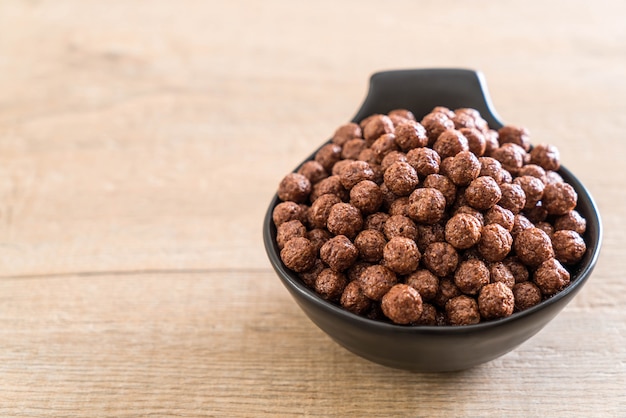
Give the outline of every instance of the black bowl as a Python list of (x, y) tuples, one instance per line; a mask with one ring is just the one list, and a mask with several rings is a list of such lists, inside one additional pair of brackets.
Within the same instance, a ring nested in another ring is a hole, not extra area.
[[(276, 229), (272, 221), (272, 211), (279, 201), (276, 195), (271, 201), (264, 220), (263, 231), (265, 247), (269, 258), (280, 279), (301, 308), (312, 321), (338, 343), (359, 356), (386, 366), (415, 371), (450, 371), (466, 369), (494, 359), (512, 350), (537, 333), (567, 305), (587, 281), (596, 263), (601, 245), (602, 229), (598, 210), (588, 191), (570, 171), (563, 167), (558, 172), (578, 193), (578, 211), (587, 219), (587, 229), (584, 236), (588, 249), (582, 261), (571, 269), (571, 283), (563, 291), (531, 308), (502, 319), (465, 326), (401, 326), (360, 317), (324, 300), (302, 283), (298, 276), (284, 266), (280, 259), (276, 241)], [(353, 121), (357, 122), (372, 113), (385, 113), (397, 108), (410, 109), (419, 119), (436, 106), (445, 106), (453, 109), (464, 107), (477, 109), (492, 128), (498, 129), (502, 125), (492, 107), (482, 74), (474, 71), (459, 69), (427, 69), (391, 71), (376, 73), (371, 77), (368, 95)]]

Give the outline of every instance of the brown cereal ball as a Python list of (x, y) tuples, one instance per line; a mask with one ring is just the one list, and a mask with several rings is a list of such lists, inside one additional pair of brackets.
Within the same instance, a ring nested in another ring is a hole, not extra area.
[(422, 299), (418, 292), (413, 288), (405, 284), (396, 284), (384, 295), (381, 301), (381, 307), (385, 316), (392, 320), (395, 324), (409, 324), (418, 320), (422, 313)]
[(456, 270), (459, 260), (458, 253), (452, 245), (446, 242), (436, 242), (429, 245), (426, 249), (423, 255), (423, 260), (424, 264), (431, 272), (439, 277), (443, 277), (451, 275)]
[(479, 176), (480, 170), (480, 163), (475, 155), (469, 151), (462, 151), (453, 157), (452, 161), (448, 169), (447, 175), (454, 184), (458, 186), (466, 186)]
[(502, 207), (498, 205), (495, 205), (487, 211), (484, 216), (484, 222), (486, 225), (491, 224), (498, 224), (510, 232), (512, 230), (514, 223), (514, 214), (509, 210)]
[(490, 274), (489, 270), (483, 261), (476, 259), (470, 259), (460, 263), (454, 275), (454, 282), (461, 292), (471, 295), (476, 295), (482, 287), (490, 282)]
[(331, 194), (326, 194), (317, 198), (310, 207), (307, 213), (307, 218), (310, 225), (315, 228), (326, 228), (327, 221), (331, 208), (336, 204), (341, 202), (341, 200), (337, 195)]
[(451, 299), (462, 294), (454, 282), (452, 278), (445, 277), (440, 279), (440, 283), (438, 291), (435, 297), (432, 301), (432, 303), (442, 309), (444, 309), (447, 302)]
[(330, 268), (326, 268), (319, 273), (314, 286), (316, 292), (325, 300), (335, 301), (339, 299), (343, 292), (348, 282), (344, 274), (334, 271)]
[(522, 147), (512, 143), (505, 143), (492, 152), (491, 156), (500, 162), (505, 170), (507, 170), (512, 173), (516, 173), (523, 166), (526, 153)]
[(555, 258), (563, 264), (574, 264), (580, 261), (586, 252), (586, 245), (583, 239), (577, 232), (570, 230), (561, 230), (555, 232), (552, 237), (552, 245), (554, 250)]
[(539, 201), (536, 205), (530, 208), (526, 208), (523, 212), (524, 216), (525, 216), (532, 222), (536, 224), (546, 221), (548, 214), (547, 210), (546, 210), (541, 201)]
[(408, 120), (399, 124), (395, 128), (394, 133), (397, 145), (405, 152), (415, 148), (424, 147), (428, 144), (428, 138), (426, 130), (422, 125), (414, 121)]
[(383, 209), (388, 210), (393, 202), (397, 199), (397, 196), (389, 189), (387, 185), (383, 182), (379, 187), (383, 195)]
[(354, 160), (347, 159), (343, 159), (334, 164), (332, 168), (331, 175), (333, 175), (340, 176), (340, 175), (344, 168), (354, 161)]
[(355, 206), (347, 203), (337, 203), (331, 207), (327, 221), (327, 229), (332, 233), (336, 235), (344, 235), (350, 238), (354, 238), (361, 229), (363, 225), (363, 221), (361, 213)]
[(381, 160), (378, 156), (373, 150), (369, 148), (365, 148), (359, 153), (358, 160), (367, 162), (371, 165), (378, 164), (380, 164)]
[(513, 239), (511, 235), (508, 231), (498, 224), (491, 224), (483, 227), (481, 237), (481, 239), (478, 244), (478, 250), (485, 260), (492, 262), (501, 261), (507, 256), (511, 249)]
[(525, 265), (521, 262), (520, 262), (518, 258), (513, 256), (508, 256), (503, 262), (505, 265), (513, 275), (516, 283), (520, 283), (529, 280), (529, 272)]
[(564, 215), (571, 211), (576, 207), (577, 201), (577, 194), (572, 186), (566, 183), (553, 183), (545, 186), (542, 202), (549, 215)]
[(307, 232), (306, 238), (310, 240), (315, 250), (316, 255), (318, 255), (320, 250), (324, 243), (326, 243), (333, 236), (325, 229), (315, 228)]
[(554, 171), (546, 171), (546, 180), (545, 184), (547, 185), (553, 183), (560, 183), (564, 182), (564, 180), (558, 172)]
[(465, 295), (461, 295), (450, 299), (445, 305), (446, 314), (450, 325), (470, 325), (479, 323), (481, 318), (480, 316), (478, 304), (474, 298)]
[(460, 131), (466, 138), (468, 142), (469, 151), (476, 155), (478, 157), (482, 156), (485, 152), (486, 146), (486, 142), (485, 137), (482, 132), (475, 128), (461, 128)]
[(305, 226), (298, 220), (293, 220), (282, 223), (277, 229), (276, 241), (279, 249), (282, 249), (289, 240), (296, 237), (306, 237), (307, 231)]
[(371, 300), (365, 296), (358, 283), (353, 281), (347, 284), (341, 296), (340, 301), (341, 306), (347, 310), (355, 314), (360, 315), (364, 314), (371, 306)]
[(362, 230), (357, 236), (354, 241), (354, 244), (358, 250), (360, 258), (364, 261), (374, 263), (379, 262), (383, 256), (383, 250), (387, 242), (383, 234), (374, 230)]
[(341, 158), (341, 154), (342, 148), (338, 145), (333, 143), (329, 143), (321, 147), (316, 153), (314, 158), (317, 162), (321, 164), (327, 172), (331, 172), (332, 168)]
[(341, 159), (348, 159), (357, 160), (361, 152), (366, 148), (366, 144), (365, 140), (359, 138), (355, 138), (349, 140), (343, 145), (341, 155)]
[(397, 196), (408, 196), (417, 186), (419, 181), (418, 176), (414, 168), (409, 164), (405, 162), (396, 162), (387, 169), (384, 174), (384, 182), (392, 193), (393, 193)]
[(468, 142), (461, 132), (455, 129), (448, 129), (441, 133), (435, 142), (432, 147), (440, 156), (442, 160), (448, 157), (452, 157), (456, 155), (460, 152), (469, 150)]
[(305, 176), (309, 180), (312, 185), (317, 183), (328, 176), (328, 174), (322, 165), (318, 162), (314, 160), (304, 162), (301, 167), (297, 171), (297, 173)]
[(518, 214), (514, 216), (514, 222), (512, 230), (510, 231), (512, 236), (514, 238), (521, 232), (527, 229), (533, 228), (534, 224), (523, 215)]
[(416, 325), (433, 326), (437, 326), (437, 312), (436, 308), (432, 305), (428, 303), (422, 302), (422, 313), (418, 319), (415, 323)]
[(455, 112), (449, 108), (444, 106), (436, 106), (436, 107), (432, 109), (431, 113), (441, 113), (447, 117), (451, 119), (455, 116)]
[(383, 177), (384, 173), (380, 164), (375, 164), (369, 163), (371, 168), (374, 172), (374, 176), (373, 180), (376, 184), (381, 185), (383, 182)]
[(486, 146), (484, 156), (490, 156), (493, 152), (493, 151), (499, 147), (498, 135), (497, 131), (491, 129), (487, 129), (482, 131), (485, 136)]
[(292, 201), (298, 203), (302, 203), (306, 201), (311, 191), (311, 183), (307, 177), (297, 173), (290, 173), (281, 180), (277, 193), (279, 198), (284, 201)]
[(513, 292), (507, 285), (502, 282), (496, 282), (486, 285), (482, 288), (478, 297), (478, 305), (481, 316), (488, 320), (506, 317), (511, 315), (513, 313), (515, 305)]
[(396, 236), (389, 240), (384, 247), (383, 251), (384, 265), (396, 273), (402, 275), (411, 273), (417, 269), (421, 256), (418, 248), (414, 240), (404, 237)]
[(542, 198), (545, 185), (541, 180), (535, 177), (531, 176), (519, 176), (513, 180), (513, 183), (519, 185), (522, 189), (526, 197), (526, 202), (524, 208), (527, 209), (533, 208)]
[(484, 219), (484, 215), (479, 211), (478, 210), (466, 205), (464, 205), (459, 207), (454, 211), (454, 215), (463, 214), (471, 215), (473, 217), (477, 219), (481, 227), (485, 225)]
[(449, 157), (441, 161), (439, 168), (439, 174), (446, 176), (449, 176), (450, 170), (451, 167), (454, 160), (454, 158), (453, 157)]
[(531, 176), (537, 178), (542, 181), (545, 185), (547, 182), (546, 175), (546, 171), (541, 167), (537, 165), (533, 164), (525, 164), (518, 172), (518, 176)]
[(392, 151), (386, 155), (383, 159), (380, 165), (383, 173), (393, 164), (397, 162), (407, 162), (406, 156), (403, 152), (399, 151)]
[(541, 302), (542, 298), (542, 294), (540, 289), (533, 282), (528, 281), (524, 282), (515, 284), (512, 290), (513, 291), (515, 308), (519, 311), (523, 311), (536, 305)]
[(348, 123), (338, 127), (334, 134), (332, 138), (332, 142), (338, 145), (342, 146), (350, 140), (357, 138), (357, 139), (362, 138), (362, 131), (359, 125), (355, 123)]
[(462, 112), (455, 111), (455, 114), (452, 118), (456, 129), (460, 130), (461, 129), (476, 128), (475, 120), (472, 116), (466, 113)]
[(303, 237), (295, 237), (285, 243), (284, 247), (280, 253), (281, 260), (282, 260), (286, 267), (298, 273), (304, 272), (310, 269), (314, 266), (316, 258), (316, 253), (314, 248), (310, 241)]
[(523, 127), (518, 127), (509, 125), (501, 128), (498, 131), (499, 140), (500, 144), (511, 143), (515, 144), (523, 148), (527, 153), (530, 149), (530, 135), (527, 129)]
[(552, 247), (550, 238), (543, 230), (533, 227), (521, 231), (515, 238), (513, 247), (518, 258), (525, 264), (531, 267), (535, 267), (554, 256), (554, 252)]
[(506, 183), (505, 178), (505, 171), (499, 161), (493, 158), (489, 157), (480, 157), (479, 160), (481, 167), (479, 174), (479, 176), (487, 176), (491, 177), (499, 184)]
[(376, 230), (380, 232), (384, 232), (384, 227), (387, 220), (390, 216), (386, 213), (382, 212), (377, 212), (367, 216), (364, 223), (364, 229), (369, 229)]
[(364, 180), (372, 180), (374, 177), (374, 173), (369, 164), (363, 161), (351, 161), (344, 166), (339, 174), (340, 179), (342, 184), (346, 190), (349, 190), (358, 183)]
[(541, 167), (547, 171), (557, 171), (560, 167), (560, 154), (556, 146), (545, 144), (537, 144), (530, 152), (530, 162), (537, 165)]
[(390, 152), (398, 150), (398, 146), (396, 143), (394, 134), (388, 133), (390, 134), (384, 134), (374, 141), (370, 148), (374, 152), (380, 162)]
[(385, 115), (373, 115), (367, 122), (363, 128), (363, 137), (366, 141), (368, 147), (372, 145), (379, 137), (385, 134), (392, 133), (394, 129), (393, 123), (389, 117)]
[(430, 301), (436, 297), (439, 287), (439, 278), (426, 269), (420, 269), (410, 274), (406, 279), (406, 284), (416, 289), (424, 301)]
[(433, 188), (421, 188), (413, 191), (409, 197), (409, 216), (415, 221), (428, 224), (433, 224), (439, 222), (444, 216), (446, 204), (446, 200), (442, 193), (438, 190)]
[(548, 222), (543, 221), (545, 222), (537, 222), (535, 225), (538, 229), (543, 230), (552, 240), (552, 237), (554, 233), (554, 229), (552, 225)]
[(586, 229), (586, 220), (581, 216), (579, 212), (572, 210), (563, 215), (556, 218), (554, 224), (554, 229), (558, 231), (559, 230), (571, 230), (576, 232), (581, 236), (585, 233)]
[(358, 261), (346, 270), (346, 275), (349, 281), (353, 281), (358, 280), (358, 279), (363, 271), (368, 267), (372, 265), (373, 264), (362, 261)]
[(400, 197), (393, 201), (389, 207), (388, 212), (390, 216), (401, 215), (408, 216), (409, 198), (405, 196), (404, 197)]
[(484, 176), (475, 179), (471, 182), (465, 191), (465, 197), (469, 205), (479, 210), (486, 210), (492, 208), (497, 203), (498, 203), (502, 196), (501, 190), (496, 181), (492, 177)]
[(312, 268), (298, 274), (299, 277), (306, 286), (313, 289), (315, 288), (315, 282), (320, 272), (326, 268), (326, 265), (317, 257), (315, 261)]
[(501, 282), (508, 286), (508, 287), (512, 289), (516, 282), (515, 278), (513, 274), (509, 269), (505, 263), (501, 262), (490, 263), (489, 270), (491, 282)]
[(350, 240), (344, 235), (337, 235), (326, 242), (320, 249), (320, 257), (332, 270), (339, 272), (344, 271), (354, 264), (358, 257), (358, 250)]
[(471, 247), (480, 241), (482, 226), (480, 222), (475, 216), (463, 213), (455, 215), (448, 220), (445, 227), (445, 237), (446, 241), (456, 248), (459, 249), (466, 249)]
[(446, 201), (446, 206), (451, 206), (454, 202), (456, 198), (457, 189), (453, 182), (447, 177), (439, 174), (430, 174), (424, 179), (423, 184), (423, 188), (433, 188), (439, 190), (443, 195)]
[(410, 110), (406, 109), (400, 109), (402, 108), (398, 109), (395, 109), (389, 112), (388, 115), (391, 119), (392, 116), (396, 116), (400, 118), (406, 119), (414, 121), (416, 120), (415, 116)]
[(423, 253), (429, 245), (435, 242), (445, 242), (445, 230), (443, 225), (439, 224), (416, 224), (417, 228), (418, 234), (416, 241), (419, 251)]
[(438, 174), (441, 160), (439, 154), (430, 148), (416, 148), (409, 151), (406, 155), (406, 160), (416, 171), (418, 175), (424, 177), (433, 174)]
[(381, 206), (383, 202), (383, 194), (378, 185), (372, 181), (364, 180), (355, 185), (350, 191), (350, 203), (364, 214), (369, 214), (377, 211)]
[(305, 223), (307, 217), (306, 212), (303, 207), (294, 202), (290, 201), (285, 201), (277, 204), (273, 210), (272, 217), (274, 223), (277, 227), (286, 222), (293, 220), (298, 220)]
[(395, 237), (404, 237), (413, 240), (417, 239), (418, 233), (417, 228), (415, 224), (411, 219), (406, 216), (402, 215), (393, 215), (385, 222), (383, 230), (385, 237), (389, 240)]
[(454, 123), (448, 116), (448, 115), (442, 112), (432, 112), (426, 115), (421, 121), (421, 125), (426, 129), (429, 140), (428, 146), (432, 146), (438, 138), (440, 134), (449, 129), (454, 129)]
[(524, 192), (520, 185), (516, 184), (508, 183), (503, 183), (505, 184), (500, 184), (500, 188), (502, 196), (498, 203), (502, 207), (509, 210), (514, 214), (518, 214), (525, 206), (526, 202), (526, 197)]
[(568, 285), (570, 281), (570, 273), (562, 266), (558, 260), (552, 258), (545, 261), (538, 267), (533, 276), (533, 281), (540, 289), (543, 295), (550, 296), (560, 291)]
[(377, 264), (366, 268), (361, 274), (357, 280), (363, 292), (368, 298), (376, 301), (380, 301), (384, 295), (391, 289), (391, 287), (397, 283), (397, 279), (395, 273), (386, 267), (379, 264)]
[(343, 186), (340, 179), (338, 175), (334, 175), (326, 178), (315, 184), (311, 193), (310, 199), (312, 203), (320, 196), (327, 194), (333, 194), (337, 196), (342, 200), (348, 199), (348, 192)]

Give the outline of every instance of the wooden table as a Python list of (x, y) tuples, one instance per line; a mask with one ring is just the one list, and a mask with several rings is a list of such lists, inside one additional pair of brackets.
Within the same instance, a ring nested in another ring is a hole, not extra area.
[[(265, 1), (34, 1), (2, 0), (0, 12), (0, 417), (324, 416), (623, 416), (626, 412), (626, 349), (625, 226), (626, 36), (623, 21), (626, 10), (623, 1), (477, 2)], [(262, 246), (261, 225), (264, 211), (280, 179), (354, 113), (365, 95), (369, 76), (379, 69), (462, 66), (483, 71), (502, 120), (529, 127), (534, 141), (557, 144), (565, 164), (589, 187), (601, 210), (605, 229), (604, 247), (594, 275), (578, 296), (546, 329), (518, 349), (490, 363), (459, 373), (425, 374), (396, 371), (365, 361), (335, 344), (304, 316), (272, 271)]]

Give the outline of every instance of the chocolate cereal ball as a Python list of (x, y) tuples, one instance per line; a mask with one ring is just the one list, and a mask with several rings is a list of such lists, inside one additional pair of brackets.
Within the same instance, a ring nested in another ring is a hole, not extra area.
[(371, 229), (376, 230), (380, 232), (384, 232), (384, 226), (387, 220), (390, 216), (386, 213), (382, 212), (377, 212), (367, 216), (364, 223), (364, 229)]
[(407, 155), (400, 151), (392, 151), (386, 155), (382, 160), (380, 166), (383, 172), (383, 173), (393, 164), (397, 162), (407, 162), (406, 156)]
[(516, 283), (511, 291), (513, 291), (515, 308), (519, 311), (524, 310), (536, 305), (541, 302), (542, 298), (541, 290), (532, 282), (526, 281), (527, 282)]
[(526, 199), (524, 208), (527, 209), (533, 208), (542, 198), (545, 185), (541, 180), (535, 177), (531, 176), (519, 176), (513, 180), (513, 183), (519, 185), (524, 192)]
[(405, 197), (400, 197), (393, 201), (389, 207), (388, 212), (391, 216), (400, 215), (407, 216), (408, 214), (409, 201), (408, 197), (404, 196)]
[(282, 260), (286, 267), (298, 273), (305, 272), (314, 266), (316, 259), (316, 253), (314, 248), (310, 241), (303, 237), (296, 237), (286, 242), (286, 243), (280, 253), (281, 260)]
[(389, 240), (384, 247), (383, 251), (384, 265), (396, 273), (402, 275), (411, 273), (417, 269), (421, 256), (418, 248), (414, 240), (404, 237), (396, 236)]
[(289, 240), (296, 237), (306, 237), (307, 231), (306, 227), (298, 220), (294, 220), (283, 223), (277, 229), (276, 241), (279, 249), (282, 249)]
[(297, 173), (290, 173), (281, 180), (277, 193), (279, 198), (284, 201), (292, 201), (298, 203), (302, 203), (306, 201), (311, 191), (311, 183), (307, 177)]
[(454, 211), (454, 215), (463, 214), (471, 215), (472, 216), (476, 218), (480, 224), (481, 228), (485, 224), (484, 219), (484, 215), (479, 211), (478, 210), (466, 205), (464, 205), (459, 207)]
[(498, 131), (499, 140), (500, 144), (511, 143), (515, 144), (523, 148), (527, 153), (530, 149), (530, 135), (527, 129), (523, 127), (509, 125), (501, 128)]
[(418, 320), (422, 313), (422, 299), (418, 292), (413, 288), (405, 284), (396, 284), (384, 295), (381, 301), (381, 307), (385, 316), (392, 320), (395, 324), (409, 324)]
[(542, 181), (545, 185), (547, 183), (546, 172), (543, 168), (535, 164), (525, 164), (518, 172), (518, 176), (530, 176), (535, 177)]
[(417, 227), (411, 219), (406, 216), (402, 215), (393, 215), (387, 219), (384, 225), (383, 230), (385, 237), (389, 240), (395, 237), (404, 237), (413, 240), (417, 239), (418, 233)]
[(381, 136), (385, 134), (392, 133), (394, 129), (393, 123), (389, 117), (385, 115), (373, 115), (366, 123), (363, 129), (363, 136), (366, 141), (368, 146), (370, 146)]
[(357, 160), (368, 162), (371, 165), (380, 164), (381, 160), (382, 159), (379, 159), (376, 153), (370, 148), (365, 148), (360, 152), (358, 157)]
[(358, 250), (350, 240), (344, 235), (337, 235), (326, 242), (320, 249), (320, 257), (333, 271), (341, 272), (347, 269), (354, 264), (358, 257)]
[(481, 164), (480, 163), (475, 155), (469, 151), (462, 151), (453, 157), (447, 172), (448, 176), (453, 183), (458, 186), (466, 186), (479, 176)]
[(554, 252), (551, 244), (550, 237), (542, 230), (535, 227), (522, 230), (515, 238), (513, 246), (518, 259), (528, 266), (535, 267), (554, 256)]
[(498, 203), (502, 207), (509, 210), (514, 214), (518, 214), (525, 206), (526, 202), (526, 197), (524, 192), (520, 185), (508, 183), (503, 183), (505, 184), (500, 184), (501, 198)]
[(321, 147), (316, 153), (314, 159), (323, 166), (326, 171), (330, 173), (334, 164), (338, 162), (341, 158), (341, 154), (342, 148), (338, 145), (333, 143), (329, 143)]
[(406, 277), (406, 284), (416, 289), (420, 294), (423, 301), (430, 301), (436, 297), (439, 287), (439, 278), (426, 269), (419, 269)]
[(499, 147), (498, 135), (497, 131), (491, 129), (487, 129), (482, 131), (485, 136), (486, 146), (484, 156), (490, 156), (493, 152), (493, 151)]
[(435, 142), (432, 147), (440, 156), (442, 160), (448, 157), (452, 157), (456, 155), (460, 152), (469, 150), (468, 142), (461, 132), (455, 129), (447, 129), (441, 133)]
[(585, 233), (586, 229), (586, 220), (577, 211), (573, 210), (556, 218), (554, 222), (554, 229), (558, 231), (559, 230), (571, 230), (576, 232), (581, 236)]
[(545, 222), (537, 222), (535, 225), (537, 228), (543, 230), (552, 240), (553, 232), (554, 234), (554, 229), (552, 225), (548, 222), (543, 221)]
[(298, 220), (302, 222), (306, 222), (307, 214), (304, 208), (295, 202), (289, 201), (278, 203), (273, 210), (272, 217), (274, 223), (277, 227), (284, 223), (288, 221), (294, 220)]
[(344, 274), (335, 271), (329, 268), (326, 268), (319, 273), (314, 286), (316, 292), (324, 299), (332, 301), (338, 300), (342, 294), (348, 282)]
[(332, 142), (338, 145), (342, 146), (350, 140), (357, 138), (358, 139), (362, 138), (362, 131), (359, 125), (355, 123), (348, 123), (338, 127), (334, 134), (332, 138)]
[(358, 278), (358, 283), (366, 297), (379, 302), (385, 294), (397, 283), (397, 279), (395, 273), (389, 269), (379, 264), (378, 264), (367, 267)]
[(482, 226), (479, 220), (474, 216), (463, 213), (459, 213), (450, 218), (446, 224), (445, 229), (445, 240), (457, 249), (467, 249), (478, 243), (481, 237)]
[(513, 239), (511, 235), (508, 231), (498, 224), (491, 224), (483, 227), (482, 231), (481, 238), (478, 244), (478, 250), (485, 260), (492, 262), (501, 261), (509, 254), (512, 245)]
[(364, 230), (359, 233), (355, 239), (354, 244), (358, 250), (360, 258), (364, 261), (372, 263), (379, 262), (383, 256), (383, 250), (387, 242), (387, 241), (382, 233), (374, 230)]
[(446, 242), (436, 242), (429, 245), (426, 249), (423, 255), (423, 261), (426, 268), (439, 277), (445, 277), (451, 275), (456, 270), (459, 260), (458, 253), (452, 245)]
[(516, 283), (523, 282), (529, 280), (529, 272), (525, 265), (521, 262), (520, 262), (518, 258), (513, 256), (508, 256), (503, 262), (505, 265), (513, 275)]
[(358, 315), (364, 314), (371, 306), (371, 300), (365, 296), (358, 283), (354, 281), (347, 284), (341, 296), (340, 301), (341, 306), (347, 310)]
[(487, 176), (491, 177), (499, 184), (505, 183), (505, 179), (504, 170), (500, 162), (493, 158), (489, 157), (480, 157), (479, 160), (481, 167), (479, 174), (479, 176)]
[(398, 108), (400, 109), (395, 109), (390, 111), (388, 114), (389, 117), (397, 117), (414, 121), (416, 120), (415, 116), (410, 110), (406, 109)]
[(362, 261), (358, 261), (346, 270), (346, 275), (349, 281), (351, 282), (357, 280), (360, 276), (363, 271), (368, 267), (372, 265), (373, 264)]
[(345, 189), (349, 190), (358, 183), (364, 180), (373, 180), (374, 176), (374, 173), (369, 164), (363, 161), (351, 161), (343, 167), (339, 174), (340, 180)]
[(447, 302), (451, 299), (462, 294), (461, 292), (452, 279), (447, 277), (440, 279), (440, 283), (438, 291), (435, 297), (432, 301), (432, 303), (442, 309), (444, 309)]
[(314, 160), (309, 160), (302, 164), (300, 168), (297, 170), (298, 174), (303, 175), (308, 178), (312, 185), (317, 183), (328, 176), (328, 174), (322, 165), (318, 162)]
[(366, 144), (365, 140), (359, 138), (355, 138), (347, 141), (342, 147), (341, 158), (345, 159), (349, 159), (356, 160), (358, 159), (361, 152), (366, 148)]
[(541, 167), (547, 171), (557, 171), (560, 167), (560, 154), (556, 146), (545, 144), (537, 144), (530, 152), (530, 162), (537, 165)]
[(471, 182), (465, 191), (465, 197), (469, 205), (479, 210), (486, 210), (492, 208), (497, 203), (498, 203), (502, 196), (501, 190), (496, 181), (492, 178), (487, 176), (477, 178)]
[(342, 159), (335, 163), (332, 168), (331, 175), (333, 175), (340, 176), (340, 175), (344, 168), (354, 161), (355, 160), (347, 159)]
[(418, 233), (416, 240), (419, 250), (423, 253), (429, 245), (435, 242), (445, 242), (445, 230), (443, 225), (439, 224), (432, 224), (428, 225), (422, 224), (416, 224)]
[(482, 156), (485, 152), (486, 148), (486, 142), (485, 137), (481, 131), (475, 128), (461, 128), (460, 131), (466, 138), (468, 142), (469, 151), (476, 155), (478, 157)]
[(445, 305), (445, 309), (449, 324), (452, 325), (468, 325), (480, 323), (480, 315), (478, 305), (474, 298), (465, 295), (461, 295), (450, 299)]
[(387, 169), (384, 174), (384, 182), (391, 192), (392, 192), (397, 196), (408, 196), (417, 186), (419, 181), (418, 176), (414, 168), (409, 164), (405, 162), (396, 162)]
[(348, 193), (341, 183), (339, 176), (334, 175), (326, 178), (315, 184), (311, 193), (310, 199), (312, 203), (320, 196), (326, 194), (333, 194), (338, 196), (342, 200), (348, 199)]
[(321, 248), (332, 236), (326, 229), (316, 228), (308, 231), (306, 237), (310, 240), (312, 244), (315, 249), (315, 253), (318, 254)]
[(461, 292), (470, 295), (477, 295), (480, 289), (490, 282), (490, 274), (489, 270), (483, 261), (476, 259), (470, 259), (460, 263), (454, 275), (454, 282)]
[(375, 154), (378, 160), (382, 162), (382, 159), (390, 152), (398, 150), (398, 147), (395, 141), (395, 135), (391, 133), (385, 134), (376, 139), (372, 145), (371, 144), (371, 149)]
[(564, 183), (552, 183), (545, 186), (542, 202), (549, 215), (564, 215), (571, 211), (576, 207), (577, 201), (577, 194), (571, 185)]
[[(547, 224), (546, 220), (548, 216), (548, 212), (543, 206), (542, 202), (540, 201), (533, 206), (525, 209), (522, 213), (532, 222), (536, 224), (543, 222)], [(553, 227), (550, 225), (551, 229)]]
[(409, 151), (406, 155), (406, 160), (416, 171), (418, 175), (424, 177), (433, 174), (439, 173), (441, 159), (438, 153), (430, 148), (416, 148)]
[(586, 252), (586, 245), (583, 239), (577, 232), (570, 230), (558, 230), (552, 236), (552, 245), (554, 250), (555, 258), (563, 264), (574, 264), (580, 261)]
[(516, 173), (523, 166), (526, 152), (523, 148), (518, 145), (511, 143), (505, 143), (492, 152), (491, 156), (497, 160), (502, 164), (502, 167), (512, 173)]
[(481, 316), (488, 320), (506, 317), (511, 315), (514, 310), (514, 296), (512, 290), (502, 282), (494, 282), (486, 285), (482, 288), (478, 297), (478, 305)]
[(538, 267), (533, 276), (533, 281), (540, 289), (543, 295), (550, 296), (560, 291), (568, 285), (570, 281), (570, 273), (562, 266), (558, 260), (552, 258), (545, 261)]
[(370, 214), (377, 211), (381, 206), (383, 202), (383, 194), (378, 185), (372, 181), (368, 180), (363, 180), (355, 185), (350, 191), (350, 203), (364, 214)]
[(315, 288), (315, 282), (320, 272), (326, 268), (326, 265), (318, 258), (316, 258), (312, 268), (298, 274), (299, 277), (306, 286), (313, 289)]
[(502, 207), (498, 205), (493, 205), (484, 215), (484, 223), (488, 225), (489, 224), (498, 224), (510, 232), (512, 230), (514, 223), (514, 217), (513, 213), (509, 210)]
[(433, 326), (437, 326), (437, 309), (432, 305), (428, 303), (422, 302), (422, 313), (418, 319), (415, 323), (415, 325)]
[(439, 174), (430, 174), (424, 179), (423, 184), (423, 188), (433, 188), (439, 190), (443, 195), (446, 201), (446, 206), (451, 206), (454, 202), (456, 198), (457, 189), (453, 182), (447, 177)]
[(409, 197), (409, 216), (415, 221), (427, 224), (433, 224), (439, 222), (444, 216), (446, 204), (446, 200), (442, 193), (438, 190), (433, 188), (421, 188), (413, 191)]
[(513, 274), (509, 269), (505, 263), (501, 262), (490, 263), (489, 269), (490, 277), (491, 282), (501, 282), (508, 286), (508, 287), (512, 289), (516, 282), (515, 278)]
[(564, 182), (564, 179), (555, 171), (546, 171), (546, 180), (545, 184), (547, 185), (553, 183), (560, 183)]
[(428, 146), (431, 146), (435, 143), (439, 136), (445, 131), (454, 128), (454, 123), (446, 113), (436, 111), (426, 115), (421, 121), (421, 125), (426, 129), (429, 140)]
[(336, 204), (341, 202), (341, 200), (337, 195), (331, 194), (324, 194), (326, 195), (319, 196), (312, 204), (309, 208), (307, 215), (308, 221), (311, 226), (315, 228), (326, 228), (328, 218), (331, 208)]
[(405, 152), (406, 152), (414, 148), (425, 147), (428, 143), (428, 138), (426, 130), (422, 125), (414, 121), (406, 120), (395, 127), (394, 133), (397, 145)]
[(514, 238), (521, 232), (527, 229), (533, 228), (534, 224), (523, 215), (522, 214), (518, 214), (514, 216), (514, 222), (512, 230), (510, 231), (512, 236)]
[(332, 233), (336, 235), (345, 235), (349, 238), (354, 238), (361, 229), (363, 225), (363, 221), (361, 213), (355, 206), (347, 203), (337, 203), (331, 207), (327, 221), (327, 229)]

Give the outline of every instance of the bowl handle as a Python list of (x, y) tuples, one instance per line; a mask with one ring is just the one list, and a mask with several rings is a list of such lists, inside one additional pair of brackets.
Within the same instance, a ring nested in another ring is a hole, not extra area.
[(352, 121), (357, 122), (374, 113), (387, 113), (393, 109), (402, 108), (411, 110), (419, 120), (437, 106), (443, 106), (453, 109), (467, 107), (476, 109), (492, 128), (497, 129), (503, 125), (493, 107), (483, 75), (478, 71), (463, 69), (414, 69), (410, 70), (399, 70), (379, 72), (372, 75), (370, 79), (369, 91), (360, 109), (354, 117)]

